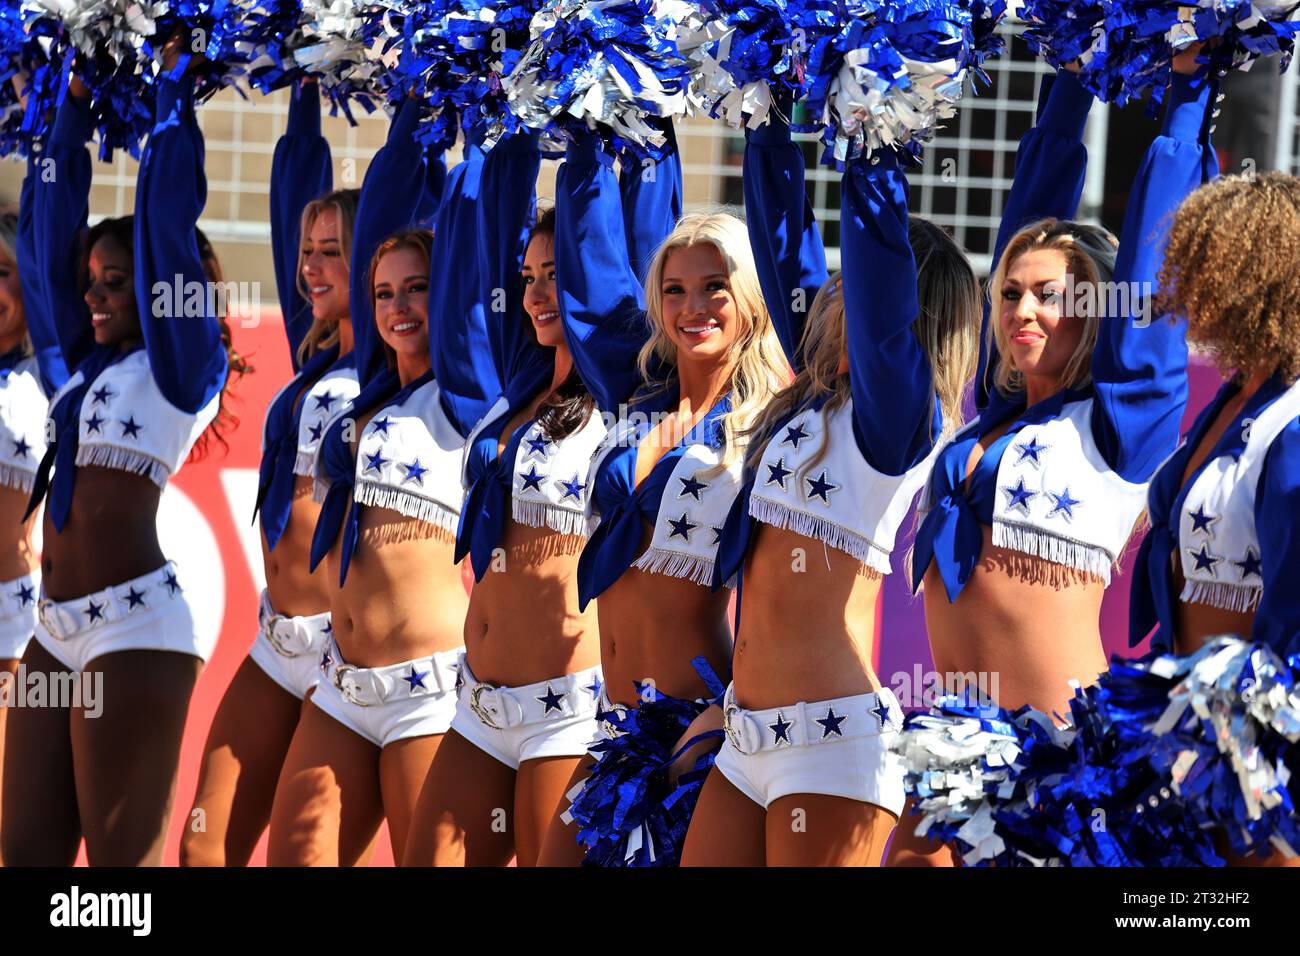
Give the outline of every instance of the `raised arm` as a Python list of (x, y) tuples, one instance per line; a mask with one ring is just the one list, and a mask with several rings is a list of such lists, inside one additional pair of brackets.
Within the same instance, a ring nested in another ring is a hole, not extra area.
[(35, 200), (34, 196), (36, 180), (40, 175), (39, 157), (29, 154), (26, 173), (21, 188), (18, 220), (16, 258), (27, 326), (45, 392), (50, 396), (65, 383), (69, 375), (46, 299), (37, 251)]
[(417, 224), (432, 228), (445, 193), (448, 174), (442, 145), (432, 145), (425, 148), (425, 177), (416, 216)]
[(152, 374), (165, 398), (184, 412), (197, 412), (221, 390), (227, 371), (227, 357), (217, 316), (208, 309), (215, 297), (204, 294), (201, 315), (190, 315), (187, 308), (176, 310), (177, 301), (188, 304), (190, 289), (209, 289), (199, 253), (195, 227), (206, 200), (203, 141), (194, 113), (192, 77), (158, 80), (156, 119), (140, 164), (134, 218), (134, 270), (136, 299)]
[[(1259, 531), (1260, 549), (1258, 573), (1263, 585), (1263, 595), (1254, 617), (1252, 639), (1267, 644), (1284, 657), (1300, 652), (1300, 595), (1294, 585), (1300, 574), (1300, 419), (1291, 422), (1275, 440), (1267, 455), (1256, 501), (1256, 524)], [(1239, 571), (1246, 582), (1253, 582), (1248, 564), (1250, 556), (1246, 555), (1232, 570)]]
[(635, 393), (642, 381), (637, 366), (637, 355), (649, 336), (642, 286), (630, 261), (623, 216), (622, 197), (613, 169), (613, 158), (603, 151), (599, 135), (591, 132), (571, 142), (557, 176), (555, 250), (558, 296), (566, 340), (580, 375), (601, 409), (614, 412)]
[(909, 240), (908, 181), (894, 150), (882, 149), (848, 164), (842, 182), (841, 240), (843, 294), (855, 431), (862, 453), (873, 466), (887, 474), (900, 475), (927, 456), (942, 428), (929, 360), (911, 328), (918, 314), (917, 269)]
[[(1039, 106), (1035, 126), (1024, 134), (1017, 151), (1012, 184), (1004, 206), (990, 271), (995, 268), (1007, 244), (1019, 229), (1043, 218), (1071, 219), (1076, 215), (1084, 184), (1087, 164), (1087, 152), (1082, 140), (1093, 97), (1079, 82), (1076, 75), (1067, 70), (1045, 76), (1040, 87)], [(988, 373), (996, 365), (997, 353), (987, 334), (989, 305), (986, 297), (976, 384), (977, 406), (982, 409), (987, 406), (991, 377)]]
[(382, 342), (375, 327), (367, 282), (371, 258), (382, 241), (394, 233), (411, 226), (417, 221), (418, 199), (424, 188), (426, 174), (423, 150), (413, 137), (421, 109), (417, 100), (408, 97), (402, 104), (391, 122), (386, 143), (372, 159), (363, 182), (353, 233), (349, 280), (351, 313), (358, 379), (363, 388), (385, 368)]
[(630, 153), (625, 154), (620, 161), (619, 182), (628, 252), (628, 259), (640, 284), (644, 287), (644, 280), (654, 253), (682, 218), (683, 188), (681, 162), (673, 124), (665, 121), (666, 150), (660, 159), (639, 158)]
[(333, 186), (330, 146), (321, 134), (321, 108), (317, 82), (309, 81), (292, 88), (286, 132), (277, 142), (273, 158), (270, 188), (270, 221), (275, 273), (280, 305), (294, 369), (299, 370), (298, 348), (311, 325), (311, 308), (300, 292), (298, 264), (302, 237), (300, 232), (302, 211), (309, 202), (329, 192)]
[(789, 125), (777, 117), (774, 109), (767, 124), (751, 131), (747, 127), (743, 171), (743, 187), (748, 231), (763, 294), (788, 362), (798, 372), (798, 349), (809, 307), (828, 276), (821, 236), (805, 188), (805, 161), (799, 146), (792, 141)]
[(1147, 482), (1158, 465), (1175, 449), (1188, 390), (1185, 320), (1146, 315), (1174, 210), (1191, 191), (1217, 175), (1217, 161), (1209, 141), (1211, 82), (1174, 74), (1163, 130), (1149, 148), (1130, 192), (1114, 277), (1115, 288), (1120, 294), (1104, 298), (1126, 306), (1117, 314), (1102, 317), (1091, 367), (1096, 395), (1092, 424), (1094, 436), (1106, 461), (1121, 477), (1134, 482)]

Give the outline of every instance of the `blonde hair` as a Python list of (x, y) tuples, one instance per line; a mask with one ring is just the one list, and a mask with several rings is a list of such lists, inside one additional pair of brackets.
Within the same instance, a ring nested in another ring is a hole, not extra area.
[(649, 338), (638, 355), (638, 366), (642, 379), (651, 384), (651, 393), (670, 386), (674, 374), (666, 382), (652, 382), (652, 370), (657, 359), (675, 370), (677, 363), (676, 347), (666, 333), (663, 318), (663, 276), (668, 258), (674, 251), (704, 245), (713, 246), (722, 258), (730, 290), (743, 326), (726, 356), (730, 369), (731, 410), (722, 420), (725, 442), (722, 460), (710, 473), (727, 469), (741, 454), (746, 430), (788, 379), (788, 367), (762, 294), (746, 227), (740, 219), (725, 212), (706, 212), (685, 216), (657, 249), (646, 273), (647, 316), (651, 327)]
[[(1008, 395), (1025, 389), (1024, 377), (1015, 367), (999, 317), (1002, 306), (1002, 289), (1011, 266), (1021, 255), (1038, 250), (1056, 251), (1066, 259), (1068, 272), (1076, 285), (1093, 285), (1112, 281), (1118, 244), (1114, 236), (1103, 228), (1076, 222), (1048, 218), (1027, 226), (1015, 234), (1007, 245), (990, 281), (990, 318), (986, 335), (990, 346), (997, 348), (998, 360), (992, 368), (993, 386)], [(1100, 308), (1084, 316), (1085, 325), (1079, 343), (1066, 365), (1061, 387), (1071, 389), (1082, 387), (1091, 380), (1091, 361), (1102, 317)], [(1107, 297), (1098, 295), (1091, 299), (1102, 303)]]
[[(309, 235), (317, 219), (326, 209), (334, 209), (338, 220), (340, 252), (346, 268), (350, 269), (352, 238), (360, 191), (353, 189), (338, 189), (309, 202), (303, 209), (299, 229), (300, 242), (297, 260), (295, 281), (299, 292), (306, 299), (311, 300), (303, 272), (305, 256), (302, 244)], [(334, 346), (339, 340), (339, 328), (337, 320), (315, 318), (298, 347), (297, 359), (300, 365), (306, 362), (316, 351)]]
[[(963, 393), (976, 368), (980, 302), (978, 282), (962, 249), (944, 230), (926, 219), (909, 217), (909, 241), (917, 264), (918, 312), (911, 326), (929, 361), (934, 388), (929, 413), (936, 398), (942, 415), (944, 435), (952, 433), (961, 424)], [(794, 381), (771, 401), (751, 429), (747, 466), (756, 471), (768, 440), (780, 422), (821, 395), (830, 395), (822, 409), (828, 415), (851, 398), (850, 378), (838, 372), (847, 348), (846, 315), (841, 277), (837, 274), (822, 286), (812, 304), (799, 346), (799, 370)], [(824, 434), (820, 448), (801, 470), (801, 474), (819, 465), (829, 449)]]

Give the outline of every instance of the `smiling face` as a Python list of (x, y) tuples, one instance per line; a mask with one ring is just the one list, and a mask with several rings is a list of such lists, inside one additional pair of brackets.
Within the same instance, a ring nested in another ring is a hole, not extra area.
[(304, 240), (301, 252), (301, 270), (311, 304), (314, 319), (339, 321), (349, 316), (349, 279), (348, 264), (343, 254), (339, 213), (335, 206), (325, 206), (314, 219)]
[(999, 330), (1012, 366), (1030, 381), (1051, 391), (1063, 386), (1068, 365), (1078, 349), (1086, 328), (1086, 317), (1072, 314), (1066, 303), (1068, 262), (1062, 251), (1040, 248), (1025, 252), (1009, 263), (1000, 291)]
[(554, 245), (552, 236), (541, 232), (532, 238), (528, 245), (520, 275), (524, 286), (524, 307), (531, 320), (534, 333), (539, 344), (546, 347), (556, 347), (564, 344), (563, 328), (558, 308), (554, 263)]
[(18, 346), (26, 336), (27, 330), (17, 264), (7, 251), (0, 247), (0, 352), (6, 352)]
[(429, 346), (427, 329), (429, 277), (429, 263), (417, 250), (409, 247), (399, 247), (387, 253), (376, 263), (373, 288), (375, 320), (382, 339), (397, 355), (399, 362), (402, 358), (427, 360)]
[(91, 314), (95, 343), (102, 345), (115, 345), (139, 339), (142, 334), (135, 296), (132, 258), (128, 250), (110, 235), (102, 235), (94, 243), (88, 257), (88, 273), (89, 285), (83, 296)]
[(675, 346), (678, 364), (693, 362), (713, 364), (726, 360), (730, 350), (743, 335), (743, 323), (731, 285), (726, 263), (717, 247), (708, 242), (671, 249), (665, 260), (661, 285), (661, 315), (665, 336)]

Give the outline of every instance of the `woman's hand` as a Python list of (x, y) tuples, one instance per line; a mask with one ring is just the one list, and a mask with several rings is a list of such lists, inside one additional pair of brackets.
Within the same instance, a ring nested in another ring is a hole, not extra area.
[[(669, 766), (669, 783), (675, 787), (681, 775), (693, 769), (697, 760), (706, 753), (718, 749), (721, 738), (711, 737), (698, 742), (683, 753)], [(723, 712), (720, 705), (712, 705), (696, 717), (674, 746), (674, 752), (696, 736), (709, 731), (723, 729)]]
[(1197, 63), (1197, 57), (1205, 45), (1205, 42), (1198, 42), (1190, 45), (1173, 57), (1172, 66), (1174, 72), (1185, 75), (1193, 75), (1199, 68), (1200, 64)]
[[(166, 42), (161, 51), (162, 65), (165, 72), (169, 73), (174, 70), (184, 49), (186, 43), (191, 34), (190, 28), (182, 23), (176, 26), (172, 34)], [(193, 71), (196, 66), (206, 61), (204, 53), (191, 53), (186, 72)]]

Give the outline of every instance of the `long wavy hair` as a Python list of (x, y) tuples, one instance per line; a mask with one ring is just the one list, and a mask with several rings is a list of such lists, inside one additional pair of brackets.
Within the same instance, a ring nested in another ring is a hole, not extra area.
[[(353, 232), (360, 194), (358, 189), (337, 189), (308, 203), (303, 210), (300, 223), (300, 242), (296, 266), (295, 280), (299, 293), (310, 302), (310, 293), (303, 273), (304, 255), (303, 244), (320, 215), (330, 208), (336, 212), (339, 228), (338, 240), (345, 267), (350, 267)], [(300, 365), (304, 363), (317, 351), (337, 344), (339, 336), (338, 321), (333, 319), (314, 318), (298, 349), (297, 358)]]
[[(253, 367), (235, 347), (227, 316), (222, 312), (216, 316), (219, 325), (221, 341), (227, 356), (228, 373), (221, 389), (217, 414), (213, 421), (194, 444), (187, 461), (194, 462), (201, 460), (209, 454), (214, 439), (224, 448), (229, 449), (225, 435), (239, 425), (239, 419), (230, 409), (234, 382), (253, 371)], [(79, 286), (83, 291), (89, 287), (89, 255), (97, 241), (106, 237), (119, 244), (134, 259), (134, 216), (128, 216), (104, 219), (89, 229), (83, 243), (79, 272)], [(219, 260), (211, 243), (201, 229), (195, 226), (195, 236), (202, 267), (209, 282), (224, 283), (224, 276)], [(132, 290), (138, 307), (139, 290)]]
[[(909, 240), (917, 266), (918, 312), (911, 329), (930, 361), (934, 400), (938, 400), (945, 435), (953, 433), (962, 422), (962, 398), (966, 385), (975, 373), (981, 308), (979, 284), (963, 250), (940, 226), (918, 216), (909, 217)], [(755, 471), (770, 437), (782, 420), (821, 395), (829, 395), (823, 410), (828, 414), (851, 399), (850, 378), (838, 372), (847, 349), (846, 316), (841, 278), (837, 275), (825, 283), (814, 298), (799, 346), (800, 370), (793, 381), (768, 404), (750, 430), (746, 467)], [(802, 471), (817, 467), (828, 451), (825, 434), (821, 445)]]
[[(649, 387), (643, 397), (673, 386), (676, 380), (677, 351), (664, 326), (662, 282), (667, 260), (674, 251), (704, 245), (713, 246), (720, 254), (742, 327), (729, 351), (731, 410), (722, 420), (725, 442), (723, 457), (714, 471), (724, 470), (742, 455), (746, 430), (772, 398), (788, 381), (788, 367), (762, 294), (746, 227), (740, 219), (725, 212), (708, 212), (685, 216), (654, 253), (645, 280), (650, 337), (638, 355), (638, 369)], [(652, 374), (656, 359), (668, 365), (671, 371), (664, 381), (654, 381)]]
[[(18, 268), (17, 246), (18, 242), (18, 215), (11, 210), (0, 211), (0, 255), (13, 264), (14, 270)], [(24, 334), (23, 347), (24, 354), (30, 356), (33, 352), (33, 346), (29, 334)], [(18, 302), (23, 318), (24, 329), (26, 328), (25, 311), (20, 288), (18, 298)]]
[[(1005, 395), (1025, 390), (1024, 376), (1015, 368), (999, 318), (1002, 305), (1002, 288), (1011, 265), (1022, 255), (1039, 250), (1055, 250), (1066, 258), (1068, 272), (1076, 288), (1091, 286), (1100, 292), (1100, 283), (1109, 283), (1113, 279), (1118, 241), (1109, 231), (1097, 226), (1066, 220), (1048, 219), (1029, 225), (1015, 234), (1007, 245), (990, 281), (990, 319), (987, 333), (988, 341), (998, 349), (998, 360), (991, 370), (994, 386)], [(1063, 376), (1062, 387), (1068, 389), (1083, 387), (1091, 380), (1091, 362), (1103, 311), (1100, 307), (1088, 311), (1080, 317), (1085, 323), (1079, 344), (1068, 361)], [(1093, 296), (1092, 302), (1104, 302), (1108, 296)]]
[[(367, 292), (371, 307), (371, 314), (377, 318), (375, 294), (375, 285), (378, 265), (385, 256), (392, 252), (402, 249), (411, 249), (422, 257), (426, 274), (430, 268), (433, 244), (433, 232), (422, 228), (407, 228), (399, 231), (384, 239), (376, 249), (370, 261), (367, 277)], [(396, 368), (396, 353), (383, 341), (381, 336), (380, 341), (385, 355), (388, 368)]]

